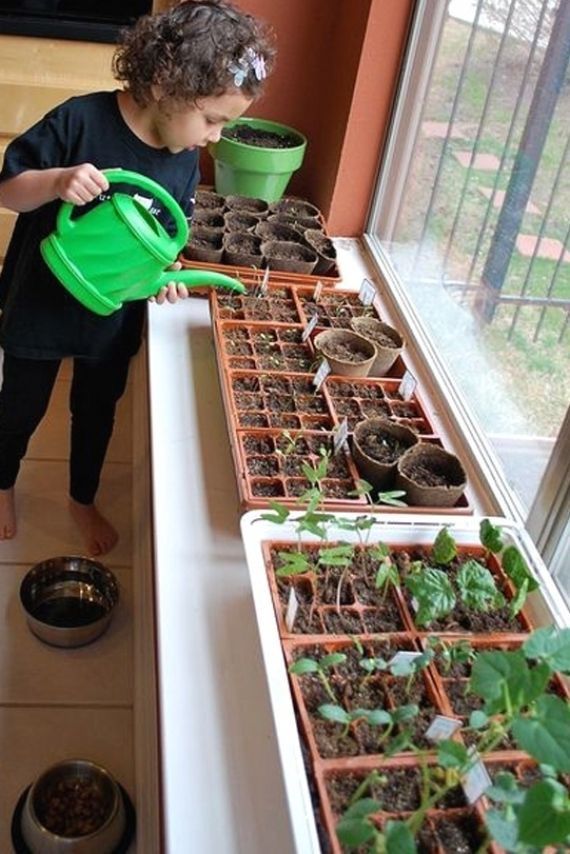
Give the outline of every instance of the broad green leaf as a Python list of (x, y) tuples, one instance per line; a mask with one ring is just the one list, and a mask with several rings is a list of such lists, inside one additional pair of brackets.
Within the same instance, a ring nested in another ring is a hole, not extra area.
[[(503, 652), (494, 650), (480, 653), (475, 659), (472, 669), (470, 683), (470, 690), (488, 702), (496, 699), (504, 702), (505, 698), (504, 693), (507, 689), (512, 702), (521, 696), (528, 681), (528, 667), (523, 654), (519, 650)], [(493, 706), (494, 711), (502, 711), (502, 706), (498, 709)]]
[(398, 707), (393, 711), (393, 718), (395, 722), (402, 722), (414, 719), (419, 713), (419, 706), (416, 704), (406, 704), (406, 705)]
[(380, 589), (388, 583), (392, 583), (395, 586), (399, 586), (399, 576), (397, 567), (388, 559), (381, 563), (377, 571), (375, 579), (375, 588)]
[(469, 727), (473, 729), (480, 729), (484, 727), (488, 723), (489, 719), (488, 715), (484, 711), (480, 710), (475, 710), (470, 714), (469, 721)]
[(343, 819), (350, 818), (363, 818), (374, 813), (379, 811), (381, 808), (381, 804), (376, 800), (372, 798), (361, 798), (353, 804), (351, 804), (342, 816)]
[(503, 569), (515, 585), (518, 590), (521, 587), (525, 579), (529, 578), (528, 589), (528, 593), (538, 588), (539, 584), (531, 573), (525, 561), (517, 547), (513, 546), (508, 546), (504, 551), (501, 558)]
[(463, 744), (447, 739), (438, 743), (438, 764), (445, 768), (450, 767), (460, 767), (466, 764), (469, 758), (467, 749)]
[(322, 657), (319, 662), (320, 668), (324, 669), (341, 664), (345, 662), (347, 658), (346, 654), (342, 653), (332, 653)]
[(539, 698), (535, 703), (533, 717), (524, 717), (520, 716), (514, 720), (512, 730), (519, 746), (539, 762), (551, 765), (559, 771), (564, 772), (570, 772), (570, 707), (568, 703), (555, 695), (547, 695)]
[(371, 726), (384, 726), (392, 723), (393, 718), (391, 713), (383, 709), (375, 709), (371, 710), (359, 709), (360, 714), (359, 716), (364, 718)]
[(536, 629), (523, 645), (523, 651), (528, 658), (541, 660), (549, 664), (552, 670), (570, 673), (570, 628), (560, 629), (554, 626)]
[(529, 578), (525, 578), (522, 582), (520, 586), (516, 591), (514, 598), (509, 602), (509, 613), (512, 619), (521, 611), (526, 601), (529, 590)]
[(417, 854), (417, 847), (412, 832), (405, 822), (401, 821), (388, 821), (386, 825), (385, 836), (386, 850), (386, 854)]
[(517, 850), (518, 840), (518, 829), (515, 815), (507, 817), (503, 812), (496, 810), (488, 810), (485, 814), (485, 822), (492, 838), (508, 852), (513, 852)]
[(299, 552), (278, 552), (278, 556), (284, 564), (277, 569), (275, 574), (280, 577), (302, 574), (310, 570), (310, 564), (306, 556)]
[(483, 546), (490, 551), (497, 554), (502, 550), (503, 545), (501, 528), (492, 524), (489, 519), (483, 519), (480, 524), (480, 529), (479, 533), (480, 537), (480, 541)]
[(455, 606), (456, 600), (451, 584), (447, 575), (444, 571), (432, 568), (426, 567), (413, 574), (406, 577), (405, 584), (416, 599), (419, 607), (414, 619), (418, 625), (425, 625), (436, 619), (446, 616)]
[(406, 507), (409, 505), (402, 499), (407, 493), (403, 490), (394, 490), (392, 491), (378, 492), (376, 503), (399, 507)]
[(345, 725), (350, 723), (352, 719), (349, 713), (345, 709), (340, 706), (332, 704), (324, 704), (318, 707), (318, 712), (324, 719), (335, 723), (339, 723)]
[(531, 845), (542, 847), (564, 842), (570, 833), (570, 802), (565, 787), (553, 780), (546, 780), (536, 784), (527, 792), (523, 803), (517, 811), (519, 826), (519, 838), (521, 842)]
[(494, 578), (489, 569), (476, 561), (472, 559), (465, 562), (461, 567), (457, 575), (456, 582), (462, 599), (466, 606), (472, 610), (484, 612), (493, 607), (498, 608), (504, 606), (504, 597), (498, 589)]
[(269, 501), (269, 505), (273, 512), (274, 513), (264, 513), (259, 516), (259, 518), (253, 521), (263, 520), (276, 524), (283, 524), (288, 518), (291, 511), (279, 503), (274, 501)]
[(433, 546), (432, 555), (434, 561), (439, 564), (448, 564), (454, 559), (457, 554), (457, 547), (454, 539), (449, 532), (448, 527), (443, 527), (436, 536)]
[(336, 826), (336, 834), (341, 845), (351, 848), (356, 848), (370, 841), (376, 837), (378, 833), (373, 825), (365, 819), (359, 818), (342, 818)]
[(365, 480), (361, 479), (357, 481), (357, 487), (353, 490), (348, 493), (349, 496), (359, 497), (368, 495), (373, 492), (374, 488), (370, 483)]
[(511, 772), (499, 772), (496, 776), (493, 785), (489, 787), (485, 790), (485, 795), (497, 803), (522, 803), (526, 795), (525, 791), (519, 788), (516, 777)]
[(349, 566), (354, 556), (354, 548), (348, 544), (343, 544), (333, 547), (320, 549), (318, 555), (318, 563), (327, 566)]
[(298, 675), (302, 675), (319, 671), (319, 665), (315, 660), (308, 658), (300, 658), (289, 666), (289, 672)]

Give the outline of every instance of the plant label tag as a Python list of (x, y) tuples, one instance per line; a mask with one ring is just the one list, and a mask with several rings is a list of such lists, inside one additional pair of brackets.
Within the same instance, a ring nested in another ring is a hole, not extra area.
[(294, 585), (292, 585), (290, 589), (285, 619), (286, 628), (288, 632), (292, 632), (296, 617), (299, 605), (299, 602), (296, 596)]
[(331, 367), (329, 362), (324, 358), (320, 365), (313, 378), (312, 382), (315, 387), (315, 391), (319, 391), (323, 383), (326, 378), (331, 372)]
[(319, 316), (316, 312), (311, 318), (303, 330), (301, 338), (302, 342), (306, 342), (312, 332), (315, 328), (318, 322)]
[(320, 299), (323, 288), (323, 282), (320, 281), (319, 280), (315, 286), (313, 293), (313, 299), (316, 304)]
[(411, 662), (423, 654), (421, 652), (407, 651), (398, 651), (388, 662), (388, 668), (398, 664), (403, 664)]
[(341, 449), (345, 446), (348, 438), (348, 422), (346, 416), (333, 432), (333, 452), (335, 455), (339, 453)]
[(263, 278), (259, 287), (258, 297), (266, 297), (268, 292), (269, 276), (270, 271), (268, 266), (264, 273)]
[(410, 371), (406, 370), (398, 387), (398, 392), (405, 401), (410, 400), (414, 393), (417, 383), (416, 379)]
[(419, 604), (418, 600), (414, 597), (412, 597), (411, 600), (411, 606), (416, 614), (419, 609)]
[(453, 733), (461, 726), (461, 720), (440, 715), (436, 715), (426, 731), (424, 736), (429, 740), (435, 742), (450, 738)]
[(376, 290), (373, 283), (369, 279), (365, 278), (362, 282), (359, 291), (359, 299), (362, 304), (366, 306), (372, 304), (376, 295)]
[(469, 804), (474, 804), (492, 783), (492, 781), (482, 761), (479, 759), (467, 773), (462, 783), (464, 792)]

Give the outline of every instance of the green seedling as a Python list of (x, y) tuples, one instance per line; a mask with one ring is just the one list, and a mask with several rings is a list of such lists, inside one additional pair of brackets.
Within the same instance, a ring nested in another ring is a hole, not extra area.
[(324, 689), (335, 707), (339, 704), (326, 672), (347, 660), (345, 653), (332, 653), (323, 657), (319, 660), (307, 657), (299, 659), (289, 667), (289, 672), (298, 676), (313, 673), (317, 675), (323, 685)]
[(379, 561), (379, 565), (375, 577), (375, 587), (382, 592), (380, 601), (384, 604), (390, 588), (397, 589), (400, 587), (400, 579), (398, 569), (391, 558), (389, 549), (385, 544), (381, 543), (370, 550), (370, 556), (374, 559)]
[(276, 452), (286, 457), (294, 453), (295, 452), (297, 439), (288, 430), (284, 430), (281, 435), (283, 440), (285, 440), (285, 447), (278, 447)]
[(333, 547), (319, 550), (318, 557), (318, 566), (333, 567), (342, 567), (343, 570), (339, 577), (336, 593), (336, 611), (340, 613), (342, 586), (346, 578), (346, 574), (354, 559), (354, 547), (347, 544), (341, 544)]
[(407, 677), (405, 689), (406, 695), (409, 696), (416, 677), (420, 673), (430, 664), (434, 657), (434, 653), (432, 649), (427, 649), (421, 654), (413, 658), (395, 662), (389, 666), (391, 674), (396, 677)]
[(448, 675), (455, 665), (459, 665), (466, 664), (473, 661), (475, 657), (475, 652), (468, 640), (461, 640), (455, 643), (445, 641), (431, 635), (427, 640), (428, 647), (434, 652), (438, 660), (441, 664), (444, 674)]
[(407, 505), (403, 499), (406, 494), (404, 490), (395, 490), (380, 492), (377, 493), (376, 498), (373, 497), (375, 490), (372, 484), (363, 479), (359, 479), (356, 483), (356, 488), (348, 493), (349, 496), (358, 497), (366, 497), (371, 504), (381, 505), (381, 504), (400, 507), (406, 507)]
[(289, 577), (307, 573), (311, 571), (314, 567), (305, 554), (299, 551), (280, 551), (278, 554), (281, 564), (275, 573), (278, 577)]
[[(349, 711), (337, 703), (319, 705), (318, 711), (320, 716), (329, 722), (343, 725), (343, 729), (340, 735), (341, 739), (345, 738), (348, 734), (352, 725), (362, 720), (372, 728), (378, 727), (382, 730), (376, 744), (378, 751), (388, 742), (396, 726), (411, 721), (419, 712), (419, 707), (413, 704), (402, 706), (391, 712), (385, 709), (368, 709), (360, 708)], [(393, 741), (385, 752), (389, 755), (400, 751), (410, 744), (410, 733), (405, 727)]]
[(490, 552), (500, 557), (503, 569), (514, 585), (516, 593), (514, 598), (509, 604), (509, 612), (513, 618), (522, 608), (526, 600), (527, 595), (539, 587), (539, 583), (532, 574), (524, 558), (517, 547), (513, 545), (505, 545), (501, 528), (492, 524), (488, 518), (481, 521), (479, 534), (482, 545)]

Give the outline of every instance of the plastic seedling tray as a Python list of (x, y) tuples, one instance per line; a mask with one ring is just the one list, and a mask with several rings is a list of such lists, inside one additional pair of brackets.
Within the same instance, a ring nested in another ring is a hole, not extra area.
[[(246, 513), (240, 522), (266, 672), (296, 849), (301, 854), (317, 854), (321, 851), (291, 691), (285, 657), (301, 640), (284, 637), (282, 621), (277, 619), (265, 558), (268, 543), (297, 545), (299, 538), (293, 521), (300, 514), (294, 514), (281, 526), (262, 518), (263, 513), (257, 511)], [(367, 544), (386, 543), (393, 547), (431, 546), (442, 527), (446, 526), (459, 547), (479, 548), (479, 529), (481, 518), (407, 514), (397, 517), (375, 514), (375, 524), (370, 530)], [(504, 541), (517, 547), (541, 586), (528, 599), (526, 609), (534, 626), (555, 624), (561, 627), (570, 627), (570, 610), (549, 574), (529, 536), (520, 525), (506, 519), (492, 518), (491, 523), (501, 527)], [(310, 770), (321, 797), (326, 824), (331, 836), (330, 808), (323, 793), (327, 775), (335, 766), (335, 760), (320, 760)], [(339, 512), (327, 528), (327, 543), (349, 542), (358, 544), (357, 532), (341, 529), (336, 520), (355, 520), (360, 514)], [(369, 769), (376, 760), (372, 757), (356, 757), (346, 762), (357, 768)], [(301, 544), (324, 544), (320, 538), (304, 531), (301, 536)], [(397, 766), (401, 759), (393, 757), (386, 763)], [(311, 643), (311, 635), (301, 639), (306, 643)], [(422, 635), (416, 632), (416, 642), (421, 642)], [(333, 841), (333, 851), (340, 850)]]

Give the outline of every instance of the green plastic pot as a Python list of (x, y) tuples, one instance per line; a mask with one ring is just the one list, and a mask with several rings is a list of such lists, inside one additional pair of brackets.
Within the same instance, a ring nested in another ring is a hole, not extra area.
[(243, 124), (259, 130), (298, 137), (300, 145), (284, 149), (268, 148), (245, 144), (222, 136), (218, 143), (211, 143), (208, 148), (215, 165), (215, 191), (222, 195), (239, 195), (258, 198), (271, 202), (279, 200), (284, 193), (293, 174), (302, 164), (307, 144), (307, 138), (298, 131), (285, 125), (266, 120), (253, 118), (241, 118), (228, 124), (229, 129)]

